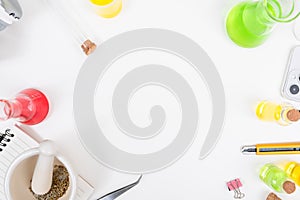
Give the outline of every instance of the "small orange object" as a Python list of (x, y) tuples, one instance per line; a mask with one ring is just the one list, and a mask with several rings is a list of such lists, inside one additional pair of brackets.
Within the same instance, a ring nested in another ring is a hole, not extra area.
[(86, 55), (90, 55), (96, 48), (97, 47), (95, 43), (94, 43), (90, 40), (89, 39), (85, 41), (84, 42), (81, 46), (81, 47)]
[(281, 200), (281, 198), (279, 198), (276, 194), (272, 193), (270, 193), (267, 198), (266, 200)]
[(295, 122), (299, 120), (300, 118), (300, 114), (299, 110), (293, 109), (291, 111), (290, 109), (287, 113), (287, 117), (290, 121)]

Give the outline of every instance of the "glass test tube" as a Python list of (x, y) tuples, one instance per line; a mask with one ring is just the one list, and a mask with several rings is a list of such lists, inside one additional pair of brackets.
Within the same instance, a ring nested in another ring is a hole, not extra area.
[(80, 44), (82, 49), (86, 55), (88, 55), (92, 53), (96, 48), (96, 44), (92, 41), (91, 37), (86, 33), (79, 24), (78, 21), (80, 21), (75, 19), (75, 16), (78, 16), (78, 13), (69, 0), (45, 0), (48, 5), (56, 12), (60, 15), (61, 18), (64, 19), (65, 23), (68, 25), (72, 35), (76, 41)]

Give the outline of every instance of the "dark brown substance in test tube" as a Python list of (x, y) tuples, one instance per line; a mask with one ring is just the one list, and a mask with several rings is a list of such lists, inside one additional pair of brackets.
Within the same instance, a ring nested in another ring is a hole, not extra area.
[(287, 113), (287, 117), (290, 121), (295, 122), (299, 120), (300, 118), (300, 114), (299, 110), (293, 109), (291, 111), (290, 109)]
[(281, 200), (281, 198), (279, 198), (276, 194), (272, 193), (270, 193), (267, 198), (266, 200)]
[(89, 39), (85, 41), (81, 46), (81, 47), (86, 55), (90, 55), (96, 48), (97, 47), (95, 43), (94, 43), (90, 40)]

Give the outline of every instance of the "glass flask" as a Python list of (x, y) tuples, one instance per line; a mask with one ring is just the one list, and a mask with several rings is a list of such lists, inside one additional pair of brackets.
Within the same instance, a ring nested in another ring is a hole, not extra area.
[(43, 121), (46, 117), (48, 113), (49, 109), (49, 103), (45, 95), (40, 91), (35, 89), (29, 88), (31, 89), (26, 89), (20, 92), (13, 98), (9, 100), (4, 99), (0, 99), (0, 121), (4, 121), (10, 119), (14, 119), (24, 124), (30, 125), (34, 125), (39, 123)]
[(300, 0), (261, 0), (255, 1), (251, 0), (247, 0), (239, 3), (233, 7), (227, 15), (226, 24), (227, 33), (231, 40), (241, 47), (250, 48), (256, 47), (264, 43), (270, 35), (274, 27), (277, 23), (281, 23), (290, 22), (296, 19), (300, 14), (300, 6)]

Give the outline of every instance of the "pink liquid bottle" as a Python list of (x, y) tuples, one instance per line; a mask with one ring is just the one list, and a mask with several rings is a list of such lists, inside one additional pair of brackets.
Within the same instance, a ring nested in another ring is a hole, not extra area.
[(0, 99), (0, 121), (4, 121), (12, 118), (17, 120), (17, 121), (27, 125), (34, 125), (39, 123), (43, 121), (46, 117), (48, 113), (49, 109), (49, 103), (46, 96), (40, 91), (35, 89), (29, 88), (31, 89), (26, 89), (20, 92), (13, 98), (9, 100)]

